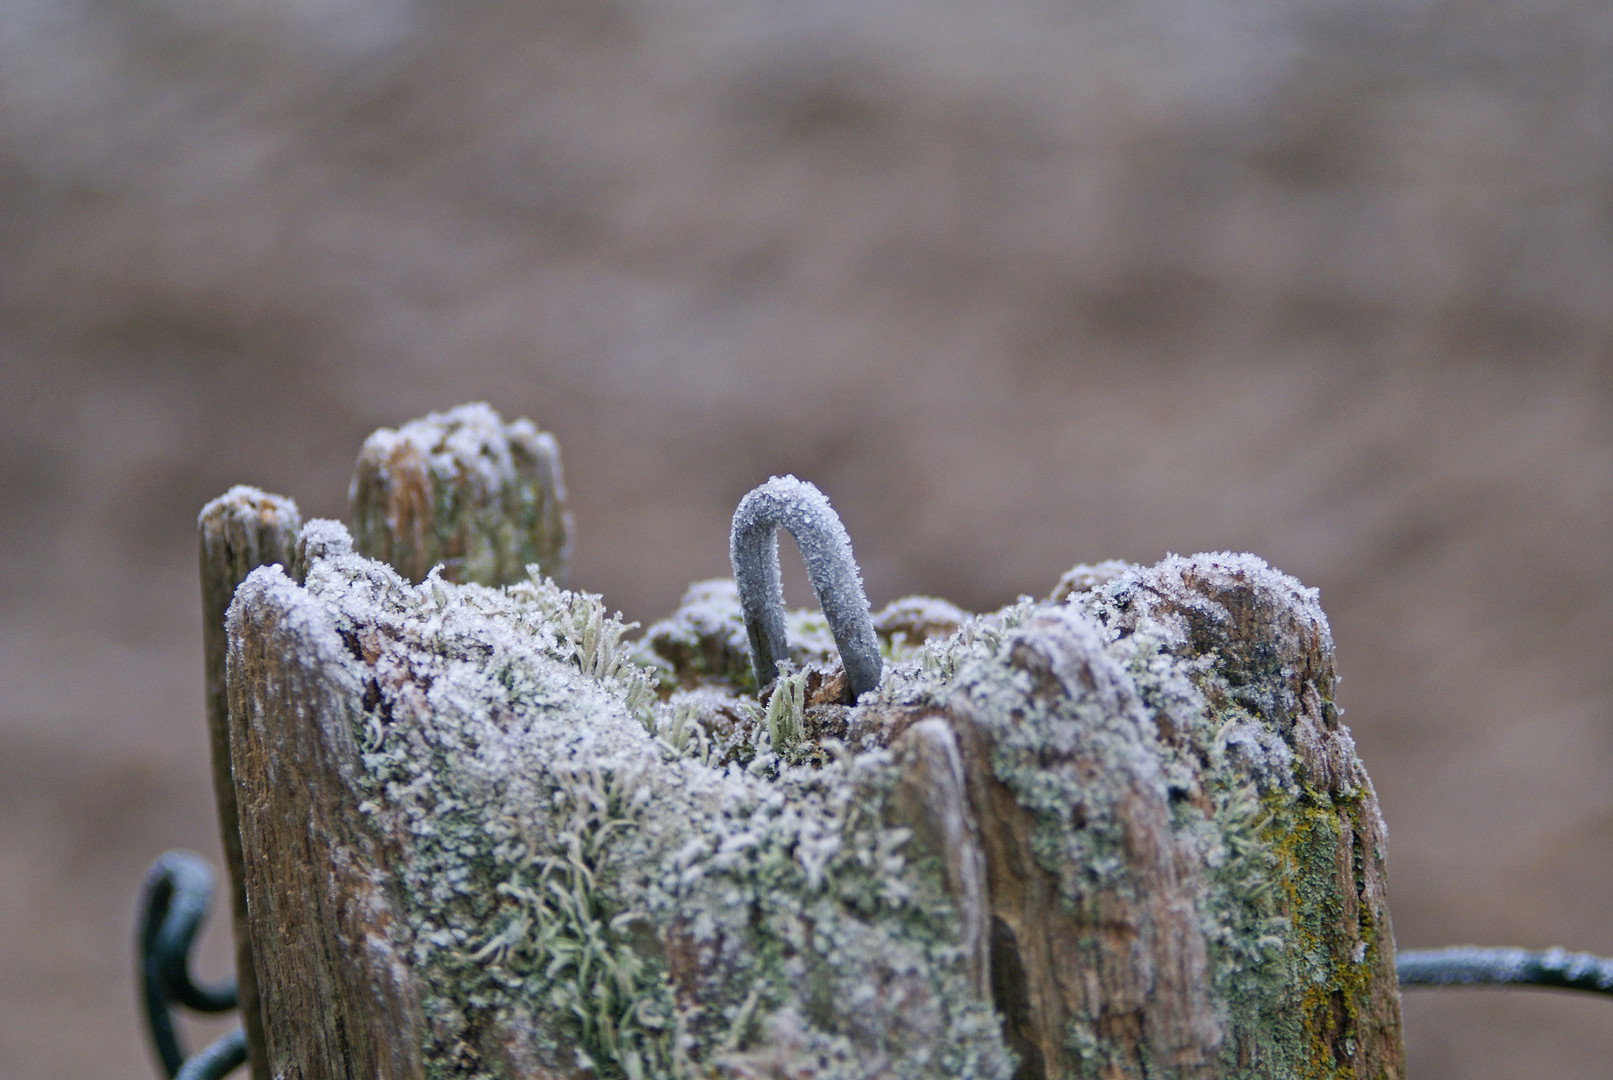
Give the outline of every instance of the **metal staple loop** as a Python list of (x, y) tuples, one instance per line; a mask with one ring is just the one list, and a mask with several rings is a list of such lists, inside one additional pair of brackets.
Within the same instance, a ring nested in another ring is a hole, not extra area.
[(868, 602), (844, 527), (821, 490), (792, 476), (774, 477), (742, 498), (733, 518), (730, 551), (759, 690), (777, 678), (779, 662), (788, 658), (782, 587), (779, 571), (777, 531), (782, 528), (795, 539), (819, 603), (841, 655), (852, 699), (878, 686), (882, 675), (882, 663)]
[(238, 1006), (233, 978), (214, 984), (199, 984), (190, 977), (189, 962), (192, 946), (209, 909), (212, 893), (211, 873), (202, 858), (186, 851), (170, 851), (159, 857), (146, 874), (140, 899), (139, 970), (142, 998), (149, 1035), (166, 1075), (173, 1080), (216, 1080), (247, 1061), (244, 1031), (239, 1029), (225, 1035), (187, 1062), (174, 1024), (173, 1009), (176, 1004), (204, 1013), (225, 1012)]

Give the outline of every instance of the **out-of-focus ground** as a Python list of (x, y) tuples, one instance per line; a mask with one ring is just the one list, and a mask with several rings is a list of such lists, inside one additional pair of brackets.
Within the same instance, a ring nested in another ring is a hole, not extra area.
[[(574, 581), (644, 622), (672, 608), (685, 582), (726, 572), (726, 524), (742, 491), (773, 472), (793, 471), (822, 485), (847, 521), (875, 603), (924, 591), (982, 610), (1047, 590), (1073, 562), (1246, 548), (1319, 589), (1335, 630), (1344, 708), (1389, 820), (1392, 915), (1402, 947), (1474, 942), (1613, 948), (1613, 8), (1602, 1), (923, 0), (7, 0), (0, 10), (0, 1069), (9, 1080), (107, 1080), (154, 1076), (137, 1028), (130, 955), (131, 909), (142, 868), (171, 845), (218, 852), (205, 760), (194, 520), (202, 503), (239, 481), (296, 497), (307, 515), (342, 515), (348, 468), (368, 430), (470, 399), (534, 418), (561, 438), (579, 531)], [(1405, 1000), (1411, 1071), (1417, 1080), (1602, 1076), (1613, 1047), (1613, 1004), (1560, 994), (1421, 992)], [(203, 967), (223, 967), (216, 933)]]

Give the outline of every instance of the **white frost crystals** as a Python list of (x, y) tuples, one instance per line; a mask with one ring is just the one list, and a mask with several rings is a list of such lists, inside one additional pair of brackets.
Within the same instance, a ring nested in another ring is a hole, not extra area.
[[(1251, 557), (1220, 552), (1143, 567), (1111, 563), (1072, 569), (1053, 597), (974, 617), (940, 600), (907, 597), (871, 618), (844, 529), (817, 488), (780, 476), (746, 497), (735, 514), (731, 553), (740, 582), (698, 582), (678, 610), (633, 642), (595, 596), (565, 591), (543, 569), (498, 585), (451, 579), (446, 542), (417, 581), (364, 557), (340, 524), (309, 522), (293, 554), (246, 577), (226, 617), (230, 772), (239, 807), (249, 922), (274, 1052), (319, 1064), (299, 1071), (463, 1080), (551, 1077), (572, 1080), (1010, 1080), (1013, 1076), (1271, 1080), (1317, 1071), (1357, 1076), (1403, 1076), (1378, 808), (1333, 699), (1332, 639), (1313, 592)], [(781, 613), (776, 531), (795, 536), (824, 610)], [(466, 515), (436, 516), (438, 487), (419, 485), (417, 522), (457, 542)]]
[(774, 478), (748, 493), (735, 511), (731, 533), (730, 552), (759, 687), (764, 687), (778, 677), (779, 662), (788, 657), (776, 532), (782, 528), (794, 536), (826, 621), (840, 651), (852, 700), (879, 685), (883, 667), (869, 606), (845, 529), (823, 493), (813, 485), (788, 475)]
[[(684, 699), (657, 700), (650, 671), (627, 660), (616, 642), (624, 629), (592, 596), (565, 591), (541, 576), (500, 589), (429, 578), (414, 586), (386, 566), (357, 556), (343, 527), (318, 521), (302, 530), (300, 585), (277, 568), (259, 569), (237, 595), (237, 643), (262, 649), (235, 661), (240, 702), (283, 702), (286, 682), (319, 687), (318, 707), (290, 722), (252, 721), (255, 741), (281, 734), (298, 741), (255, 778), (282, 799), (297, 874), (341, 874), (345, 895), (363, 895), (366, 931), (339, 939), (357, 945), (335, 961), (354, 986), (389, 977), (395, 993), (380, 1021), (421, 1068), (366, 1073), (438, 1080), (547, 1076), (612, 1080), (692, 1080), (798, 1074), (818, 1080), (867, 1080), (871, 1058), (891, 1080), (1008, 1080), (1014, 1070), (994, 1016), (957, 944), (955, 907), (941, 872), (895, 815), (896, 756), (880, 747), (797, 766), (770, 747), (803, 738), (803, 676), (782, 680), (769, 730), (761, 714), (749, 760), (721, 760), (717, 709), (695, 716)], [(298, 748), (337, 766), (312, 802), (279, 764)], [(293, 959), (327, 926), (298, 906), (284, 910)], [(331, 846), (305, 862), (303, 837)], [(260, 895), (287, 896), (287, 882), (276, 879)], [(268, 811), (254, 814), (249, 834), (259, 837)], [(293, 658), (271, 673), (259, 658)], [(310, 823), (314, 805), (335, 815)], [(366, 1001), (346, 993), (355, 1017)]]

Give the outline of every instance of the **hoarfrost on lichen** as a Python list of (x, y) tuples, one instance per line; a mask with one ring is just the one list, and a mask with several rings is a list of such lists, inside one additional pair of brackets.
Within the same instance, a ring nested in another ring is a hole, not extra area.
[[(303, 530), (297, 567), (309, 592), (326, 605), (348, 653), (327, 661), (363, 684), (353, 733), (363, 750), (363, 809), (401, 850), (408, 944), (423, 988), (431, 1076), (577, 1075), (580, 1061), (596, 1076), (1009, 1077), (1016, 1069), (991, 1002), (974, 996), (957, 908), (937, 860), (889, 816), (899, 772), (886, 724), (891, 716), (964, 715), (984, 734), (991, 772), (1033, 818), (1032, 853), (1067, 911), (1090, 914), (1134, 886), (1137, 811), (1122, 795), (1146, 794), (1166, 857), (1182, 868), (1175, 908), (1204, 939), (1203, 979), (1186, 979), (1208, 1002), (1194, 1037), (1222, 1054), (1227, 1075), (1272, 1077), (1304, 1073), (1317, 1051), (1295, 1034), (1315, 973), (1367, 970), (1389, 945), (1385, 926), (1361, 924), (1359, 941), (1332, 933), (1314, 917), (1340, 835), (1383, 835), (1332, 699), (1331, 641), (1314, 593), (1248, 555), (1174, 556), (1154, 568), (1107, 563), (1066, 574), (1055, 603), (1027, 600), (975, 617), (937, 600), (913, 599), (888, 606), (874, 621), (888, 662), (883, 682), (854, 709), (813, 702), (835, 667), (834, 644), (820, 613), (790, 615), (791, 656), (770, 698), (758, 702), (733, 582), (697, 583), (674, 614), (633, 642), (594, 596), (564, 591), (539, 575), (503, 590), (454, 585), (433, 574), (416, 586), (354, 553), (340, 526), (315, 521)], [(1097, 1035), (1097, 1015), (1072, 1016), (1064, 1044), (1078, 1068), (1095, 1075), (1114, 1066)], [(1266, 638), (1284, 649), (1248, 648), (1238, 620), (1277, 619)]]
[[(452, 585), (433, 575), (416, 586), (354, 554), (339, 526), (319, 522), (304, 533), (305, 588), (326, 604), (365, 688), (354, 734), (364, 749), (364, 808), (407, 852), (399, 867), (430, 1035), (425, 1057), (432, 1076), (505, 1075), (519, 1062), (564, 1072), (584, 1058), (599, 1076), (692, 1076), (744, 1062), (773, 1031), (794, 1030), (825, 1064), (810, 1073), (825, 1079), (865, 1075), (868, 1039), (880, 1040), (891, 1076), (1006, 1076), (1011, 1066), (986, 1004), (973, 1000), (952, 941), (954, 911), (936, 872), (907, 863), (905, 831), (885, 826), (877, 810), (894, 777), (888, 756), (873, 752), (818, 768), (793, 765), (774, 748), (802, 738), (801, 673), (763, 709), (707, 686), (657, 696), (652, 672), (629, 659), (622, 622), (606, 615), (597, 597), (568, 592), (541, 577), (501, 590)], [(480, 1034), (501, 1023), (528, 1032), (520, 1047), (487, 1045)], [(726, 760), (716, 718), (732, 709), (727, 736), (746, 745)], [(696, 980), (700, 1006), (674, 993), (677, 979)]]

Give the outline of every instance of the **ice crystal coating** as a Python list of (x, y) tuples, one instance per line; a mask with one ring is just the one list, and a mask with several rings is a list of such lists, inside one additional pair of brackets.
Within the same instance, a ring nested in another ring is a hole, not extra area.
[[(685, 693), (658, 700), (654, 672), (629, 661), (621, 622), (606, 615), (597, 597), (562, 590), (539, 575), (503, 590), (448, 583), (436, 574), (413, 586), (384, 565), (355, 555), (341, 525), (314, 521), (302, 533), (302, 590), (274, 569), (256, 572), (236, 602), (295, 608), (320, 668), (352, 691), (363, 809), (396, 851), (406, 911), (400, 922), (429, 1034), (423, 1057), (430, 1077), (531, 1075), (641, 1077), (759, 1076), (778, 1057), (815, 1062), (808, 1075), (825, 1079), (880, 1076), (1008, 1078), (1013, 1070), (989, 1003), (976, 995), (956, 941), (956, 915), (941, 875), (883, 811), (898, 772), (886, 751), (794, 766), (772, 748), (791, 720), (742, 716), (742, 750), (723, 760), (709, 733), (710, 700)], [(800, 697), (788, 737), (799, 738)]]
[(439, 562), (447, 580), (502, 586), (522, 579), (527, 566), (537, 563), (546, 576), (564, 584), (574, 537), (557, 441), (524, 417), (507, 424), (485, 403), (470, 403), (371, 434), (360, 451), (350, 486), (349, 499), (357, 551), (393, 565), (404, 576), (417, 583)]
[(800, 666), (786, 658), (764, 709), (743, 688), (733, 585), (706, 582), (634, 646), (594, 596), (567, 592), (537, 575), (501, 591), (429, 577), (417, 585), (356, 554), (340, 525), (314, 522), (303, 530), (295, 584), (276, 568), (257, 570), (237, 594), (232, 634), (250, 610), (276, 608), (293, 652), (347, 703), (333, 714), (358, 758), (350, 773), (402, 901), (389, 930), (417, 998), (428, 1077), (900, 1078), (1401, 1076), (1391, 934), (1383, 894), (1383, 825), (1332, 698), (1331, 639), (1314, 593), (1248, 555), (1175, 556), (1154, 567), (1110, 567), (1057, 603), (1027, 601), (975, 618), (931, 601), (905, 601), (881, 613), (888, 637), (957, 627), (909, 646), (854, 708), (826, 700), (822, 642)]
[(882, 664), (868, 603), (844, 527), (825, 496), (816, 487), (793, 476), (774, 477), (745, 496), (734, 514), (730, 550), (758, 685), (765, 686), (778, 676), (779, 662), (787, 657), (782, 586), (779, 572), (777, 530), (784, 529), (795, 538), (821, 608), (840, 651), (852, 700), (879, 685)]

